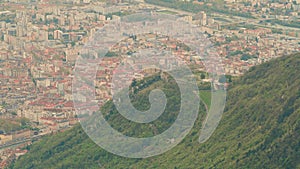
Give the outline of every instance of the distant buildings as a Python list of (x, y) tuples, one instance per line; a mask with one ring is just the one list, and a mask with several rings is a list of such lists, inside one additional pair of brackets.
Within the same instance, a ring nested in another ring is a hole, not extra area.
[[(40, 1), (28, 9), (19, 3), (12, 5), (10, 3), (21, 1), (16, 0), (8, 2), (3, 2), (1, 6), (8, 7), (13, 11), (0, 11), (0, 15), (4, 17), (0, 22), (0, 96), (3, 100), (0, 104), (0, 116), (9, 119), (14, 112), (20, 117), (28, 118), (44, 134), (63, 130), (73, 125), (77, 122), (73, 101), (74, 97), (72, 90), (73, 71), (76, 60), (83, 50), (84, 45), (88, 42), (90, 37), (95, 37), (96, 33), (111, 21), (119, 21), (122, 15), (133, 13), (143, 10), (156, 11), (156, 9), (143, 3), (135, 5), (129, 1), (109, 1), (116, 6), (108, 7), (105, 3), (88, 0), (68, 0), (64, 2), (75, 5), (54, 5), (45, 1)], [(259, 19), (254, 22), (250, 19), (241, 17), (232, 19), (225, 16), (212, 14), (202, 11), (195, 15), (184, 15), (181, 19), (198, 26), (208, 39), (213, 42), (215, 51), (222, 59), (211, 55), (213, 63), (221, 60), (226, 74), (241, 75), (252, 66), (262, 63), (276, 57), (300, 51), (299, 41), (300, 31), (296, 28), (285, 30), (283, 26), (278, 24), (264, 23), (267, 19), (283, 21), (293, 20), (294, 24), (299, 20), (300, 0), (283, 3), (279, 2), (248, 0), (244, 1), (236, 0), (227, 0), (225, 6), (233, 12), (249, 13)], [(132, 37), (111, 48), (113, 56), (102, 59), (96, 74), (96, 78), (94, 82), (97, 87), (95, 91), (95, 102), (102, 106), (111, 96), (112, 78), (116, 68), (121, 64), (123, 59), (142, 49), (156, 48), (160, 51), (168, 50), (173, 54), (184, 60), (185, 63), (197, 65), (199, 70), (206, 70), (200, 57), (192, 51), (185, 50), (179, 46), (176, 40), (155, 34), (148, 34)], [(23, 130), (18, 132), (0, 135), (0, 145), (18, 139), (26, 139), (30, 135), (28, 131)], [(154, 69), (142, 72), (131, 72), (134, 78), (138, 79), (157, 71)], [(164, 67), (172, 67), (178, 63), (162, 58), (157, 62)], [(79, 102), (85, 102), (88, 98), (82, 95), (77, 97)], [(15, 157), (16, 151), (11, 151), (4, 156)], [(193, 1), (193, 5), (202, 5), (207, 2)], [(128, 58), (125, 63), (134, 62)], [(86, 72), (85, 77), (92, 73)], [(97, 57), (97, 52), (92, 54)], [(88, 90), (88, 85), (83, 87)], [(286, 11), (281, 13), (277, 11)], [(97, 110), (97, 106), (93, 110)]]

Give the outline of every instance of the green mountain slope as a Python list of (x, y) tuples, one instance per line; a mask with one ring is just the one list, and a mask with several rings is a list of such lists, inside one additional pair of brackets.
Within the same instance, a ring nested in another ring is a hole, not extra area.
[[(204, 113), (204, 106), (201, 106), (198, 118), (193, 129), (187, 137), (177, 146), (173, 149), (161, 155), (145, 159), (129, 159), (116, 156), (103, 150), (93, 143), (84, 133), (80, 126), (78, 126), (68, 131), (53, 136), (49, 136), (29, 147), (29, 153), (17, 160), (10, 168), (109, 168), (193, 168), (296, 168), (300, 168), (300, 65), (300, 54), (296, 54), (276, 59), (267, 63), (253, 68), (241, 78), (234, 81), (228, 92), (227, 103), (223, 117), (217, 129), (209, 140), (202, 144), (198, 144), (199, 131)], [(127, 127), (117, 114), (113, 114), (110, 119), (115, 126), (122, 125), (120, 131), (133, 136), (142, 136), (160, 133), (162, 128), (168, 126), (173, 120), (166, 122), (163, 120), (158, 123), (146, 133), (142, 132), (143, 127), (138, 127), (141, 129)], [(174, 95), (168, 95), (172, 102), (170, 107), (175, 106), (178, 102), (177, 97), (176, 87), (170, 89), (166, 86), (175, 82), (164, 83), (161, 80), (152, 82), (144, 89), (138, 92), (132, 99), (137, 108), (141, 105), (146, 108), (148, 103), (144, 103), (142, 98), (146, 96), (148, 91), (156, 85), (160, 86), (164, 89), (168, 89), (170, 93), (174, 93)], [(104, 107), (104, 113), (110, 112), (114, 112), (115, 109), (112, 103), (107, 103)], [(175, 116), (177, 111), (169, 111), (165, 117)]]

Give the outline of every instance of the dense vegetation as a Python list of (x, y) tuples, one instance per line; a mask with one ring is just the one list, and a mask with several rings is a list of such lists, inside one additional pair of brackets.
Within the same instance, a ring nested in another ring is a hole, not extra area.
[(170, 127), (176, 119), (177, 116), (180, 109), (180, 92), (178, 86), (173, 78), (168, 78), (168, 84), (164, 79), (163, 81), (159, 75), (154, 76), (148, 77), (143, 80), (139, 81), (133, 81), (132, 85), (132, 91), (130, 92), (130, 96), (133, 105), (137, 110), (141, 111), (145, 111), (150, 109), (150, 105), (148, 97), (151, 91), (155, 89), (161, 89), (165, 94), (168, 100), (165, 111), (158, 119), (150, 123), (145, 124), (137, 123), (131, 121), (125, 118), (119, 114), (113, 102), (111, 100), (102, 107), (102, 113), (107, 122), (116, 130), (128, 136), (133, 137), (149, 137), (154, 136), (161, 133)]
[(145, 0), (146, 3), (162, 6), (172, 8), (181, 10), (194, 13), (199, 13), (197, 12), (203, 11), (207, 12), (209, 14), (213, 13), (213, 12), (226, 14), (227, 15), (244, 17), (249, 18), (253, 18), (250, 13), (244, 13), (236, 11), (233, 11), (229, 9), (224, 6), (224, 2), (222, 1), (216, 0), (218, 1), (210, 1), (215, 5), (208, 5), (206, 4), (202, 5), (194, 4), (193, 2), (189, 2), (174, 0)]
[[(233, 80), (232, 84), (228, 91), (228, 100), (223, 117), (217, 129), (209, 140), (203, 144), (198, 143), (199, 131), (205, 110), (201, 105), (200, 113), (193, 129), (187, 137), (177, 146), (173, 149), (161, 155), (155, 157), (144, 159), (129, 159), (116, 156), (101, 149), (90, 140), (79, 126), (65, 132), (53, 136), (49, 136), (29, 147), (29, 153), (17, 160), (11, 168), (102, 168), (184, 168), (182, 169), (191, 168), (300, 168), (300, 67), (300, 54), (286, 56), (252, 68), (242, 77), (237, 80)], [(136, 98), (144, 97), (148, 90), (156, 85), (162, 86), (164, 89), (167, 85), (165, 81), (155, 81), (150, 85), (140, 91), (132, 98), (134, 103), (137, 103)], [(108, 103), (105, 110), (114, 111), (113, 106)], [(174, 97), (178, 94), (174, 91)]]
[(16, 118), (14, 119), (0, 119), (0, 133), (8, 133), (6, 134), (16, 131), (21, 130), (26, 128), (30, 129), (31, 128), (29, 124), (29, 120), (24, 118)]
[(269, 23), (273, 24), (272, 25), (276, 24), (289, 27), (298, 28), (300, 27), (300, 23), (296, 21), (291, 21), (293, 20), (289, 21), (284, 21), (276, 19), (269, 19), (271, 20), (266, 20), (262, 22)]

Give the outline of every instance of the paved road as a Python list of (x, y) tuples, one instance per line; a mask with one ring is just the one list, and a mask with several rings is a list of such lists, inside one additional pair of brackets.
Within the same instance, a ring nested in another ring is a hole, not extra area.
[(23, 143), (24, 143), (38, 139), (42, 136), (41, 135), (37, 135), (35, 136), (34, 136), (30, 138), (22, 140), (16, 142), (8, 143), (10, 144), (0, 145), (0, 150), (9, 148), (14, 147)]

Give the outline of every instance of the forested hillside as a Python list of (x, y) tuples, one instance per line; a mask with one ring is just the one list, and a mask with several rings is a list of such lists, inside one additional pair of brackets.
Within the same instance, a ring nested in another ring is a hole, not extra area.
[[(68, 131), (47, 137), (29, 147), (29, 153), (20, 157), (10, 168), (32, 168), (36, 169), (43, 168), (146, 168), (178, 168), (182, 169), (193, 168), (294, 168), (300, 168), (300, 62), (300, 53), (289, 56), (285, 56), (253, 68), (241, 78), (233, 81), (228, 91), (228, 96), (224, 115), (217, 129), (209, 140), (201, 145), (198, 141), (199, 133), (205, 110), (203, 104), (199, 111), (199, 115), (194, 127), (188, 136), (175, 148), (161, 155), (144, 159), (129, 159), (116, 156), (105, 151), (92, 142), (83, 131), (79, 125)], [(138, 137), (156, 134), (161, 132), (163, 128), (167, 127), (176, 119), (179, 92), (177, 87), (173, 87), (175, 82), (171, 80), (167, 82), (160, 79), (153, 80), (149, 83), (144, 82), (147, 86), (132, 95), (133, 104), (140, 110), (147, 109), (147, 98), (151, 89), (160, 86), (171, 102), (166, 106), (170, 109), (158, 122), (154, 123), (153, 127), (132, 125), (128, 126), (128, 122), (118, 115), (112, 103), (108, 102), (103, 108), (103, 112), (109, 122), (117, 129), (126, 134)], [(143, 131), (149, 127), (148, 132)]]

